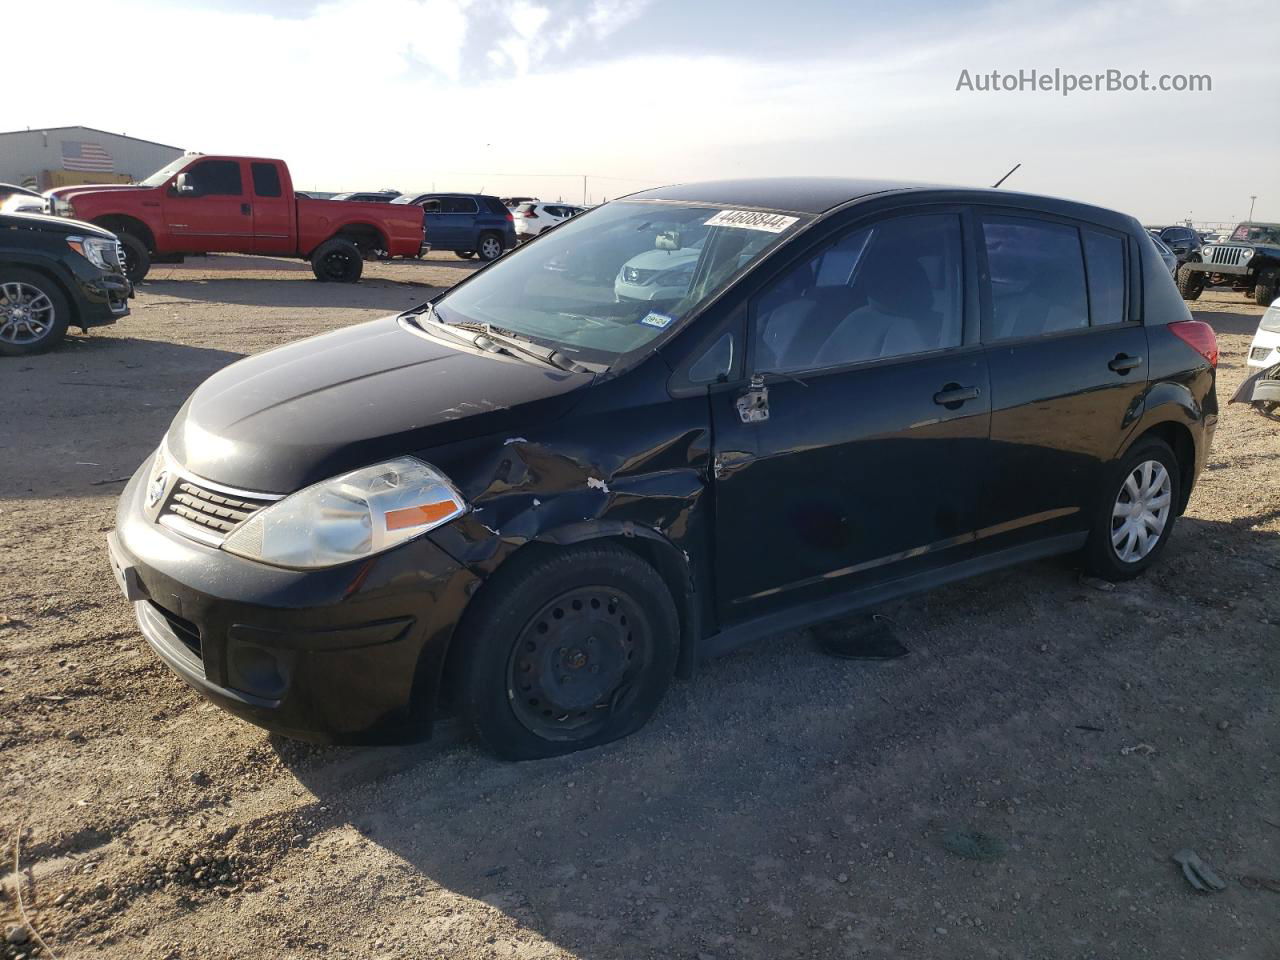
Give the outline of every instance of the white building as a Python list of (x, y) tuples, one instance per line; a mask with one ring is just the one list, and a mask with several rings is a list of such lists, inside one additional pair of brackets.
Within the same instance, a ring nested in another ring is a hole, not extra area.
[(69, 126), (0, 133), (0, 181), (41, 190), (80, 183), (127, 182), (143, 178), (185, 153), (181, 148), (81, 126)]

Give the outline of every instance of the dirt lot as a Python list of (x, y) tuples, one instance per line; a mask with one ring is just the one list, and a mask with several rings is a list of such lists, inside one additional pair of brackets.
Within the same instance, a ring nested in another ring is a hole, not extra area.
[[(1273, 958), (1280, 956), (1280, 895), (1249, 878), (1280, 878), (1280, 668), (1280, 426), (1239, 407), (1225, 408), (1210, 465), (1161, 565), (1140, 581), (1105, 590), (1082, 583), (1068, 561), (1039, 563), (884, 607), (912, 655), (883, 664), (827, 660), (804, 634), (784, 636), (705, 666), (691, 682), (678, 682), (652, 725), (623, 743), (555, 762), (500, 764), (455, 735), (415, 748), (321, 749), (278, 739), (213, 709), (162, 668), (141, 639), (108, 571), (104, 547), (121, 483), (155, 445), (184, 397), (208, 374), (245, 354), (405, 307), (472, 268), (444, 254), (422, 263), (373, 266), (357, 287), (315, 284), (305, 266), (227, 257), (156, 269), (127, 319), (42, 357), (0, 364), (0, 831), (7, 874), (21, 828), (23, 893), (36, 928), (59, 957), (166, 958), (285, 957), (426, 958), (642, 957)], [(1236, 296), (1208, 294), (1195, 306), (1220, 335), (1220, 397), (1235, 391), (1259, 310)], [(1191, 846), (1229, 882), (1222, 894), (1195, 895), (1169, 856)], [(959, 858), (947, 839), (955, 830), (980, 830), (1004, 845), (990, 861)], [(6, 928), (18, 915), (11, 874), (0, 907)], [(0, 958), (45, 956), (30, 944), (0, 945)]]

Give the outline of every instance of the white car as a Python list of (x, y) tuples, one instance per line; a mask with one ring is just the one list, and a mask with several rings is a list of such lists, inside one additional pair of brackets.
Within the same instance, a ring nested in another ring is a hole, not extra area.
[(1280, 364), (1280, 298), (1272, 303), (1263, 316), (1251, 345), (1246, 364), (1252, 368), (1266, 368)]
[(541, 201), (521, 202), (513, 211), (514, 225), (518, 241), (531, 239), (547, 229), (582, 212), (584, 208), (562, 203), (545, 203)]

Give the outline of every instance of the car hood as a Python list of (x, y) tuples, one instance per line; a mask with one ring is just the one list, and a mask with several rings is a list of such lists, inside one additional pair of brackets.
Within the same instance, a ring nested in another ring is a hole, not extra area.
[(351, 469), (400, 455), (420, 453), (434, 446), (555, 419), (578, 399), (570, 395), (593, 382), (592, 374), (573, 373), (441, 341), (409, 330), (395, 316), (297, 342), (238, 362), (214, 374), (194, 392), (177, 415), (166, 438), (170, 454), (186, 471), (215, 482), (252, 491), (287, 493)]
[(83, 184), (50, 189), (45, 192), (45, 196), (51, 196), (70, 201), (79, 194), (96, 193), (107, 191), (149, 191), (156, 188), (142, 186), (137, 184)]
[(100, 227), (86, 222), (34, 213), (0, 213), (0, 228), (9, 229), (21, 229), (66, 235), (95, 236), (114, 240), (114, 235)]

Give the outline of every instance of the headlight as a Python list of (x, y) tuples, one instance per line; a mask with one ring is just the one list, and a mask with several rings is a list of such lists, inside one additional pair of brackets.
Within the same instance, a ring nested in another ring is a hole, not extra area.
[(83, 256), (100, 269), (113, 271), (117, 269), (114, 260), (115, 241), (96, 237), (83, 237), (73, 236), (66, 238), (69, 246), (75, 251)]
[(1255, 252), (1252, 248), (1245, 248), (1241, 254), (1241, 263), (1245, 262), (1252, 258)]
[(327, 567), (375, 555), (421, 535), (463, 514), (468, 506), (444, 474), (415, 458), (406, 457), (363, 468), (308, 487), (254, 514), (228, 537), (222, 547), (231, 553), (273, 565), (298, 568)]
[(665, 272), (656, 276), (653, 281), (656, 286), (663, 287), (686, 287), (690, 284), (693, 274), (692, 269), (678, 269)]

